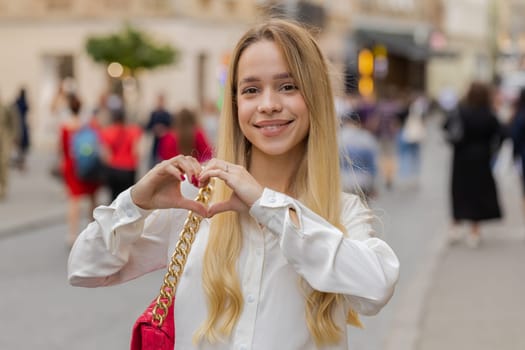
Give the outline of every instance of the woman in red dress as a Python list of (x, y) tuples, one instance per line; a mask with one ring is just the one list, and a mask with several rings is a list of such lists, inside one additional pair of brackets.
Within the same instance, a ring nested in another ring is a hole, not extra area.
[(68, 195), (68, 211), (67, 215), (68, 229), (68, 233), (66, 237), (66, 243), (70, 248), (76, 239), (79, 230), (80, 212), (80, 201), (82, 197), (88, 197), (90, 203), (89, 212), (91, 214), (96, 206), (96, 194), (99, 184), (82, 181), (77, 175), (75, 169), (75, 165), (71, 147), (73, 135), (82, 125), (79, 114), (81, 106), (80, 100), (74, 95), (68, 96), (68, 102), (71, 113), (70, 117), (60, 125), (60, 146), (61, 168)]

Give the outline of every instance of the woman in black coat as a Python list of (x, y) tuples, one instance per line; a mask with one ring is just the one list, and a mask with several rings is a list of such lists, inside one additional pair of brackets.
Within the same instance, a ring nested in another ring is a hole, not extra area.
[[(504, 134), (502, 126), (492, 110), (490, 89), (487, 85), (479, 82), (473, 82), (470, 87), (468, 93), (458, 107), (457, 114), (462, 128), (461, 137), (453, 141), (453, 157), (451, 186), (452, 200), (452, 211), (454, 223), (451, 239), (455, 240), (460, 237), (457, 234), (457, 225), (462, 221), (469, 221), (471, 225), (471, 231), (467, 241), (470, 246), (478, 246), (480, 239), (479, 223), (485, 220), (498, 219), (502, 217), (495, 181), (491, 169), (491, 162), (496, 151), (500, 144)], [(450, 121), (445, 124), (445, 128), (450, 127)]]

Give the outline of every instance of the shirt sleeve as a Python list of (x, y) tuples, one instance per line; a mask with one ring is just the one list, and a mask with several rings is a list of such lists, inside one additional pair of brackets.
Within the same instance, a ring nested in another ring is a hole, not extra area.
[[(250, 214), (261, 224), (279, 238), (283, 255), (294, 268), (314, 289), (325, 292), (343, 294), (353, 309), (359, 313), (367, 315), (374, 315), (391, 299), (399, 273), (399, 262), (393, 250), (383, 241), (375, 237), (371, 224), (373, 216), (370, 210), (363, 205), (357, 196), (345, 196), (342, 211), (342, 222), (346, 230), (346, 234), (296, 200), (284, 194), (266, 188), (262, 195), (250, 208)], [(295, 211), (298, 219), (297, 226), (291, 218), (290, 210)]]
[(75, 286), (94, 287), (118, 284), (138, 277), (146, 273), (165, 267), (170, 233), (179, 229), (176, 225), (182, 226), (187, 211), (180, 209), (170, 209), (150, 211), (142, 209), (133, 204), (129, 189), (120, 194), (110, 206), (98, 206), (94, 212), (94, 221), (90, 223), (78, 237), (70, 253), (68, 264), (68, 278), (70, 283)]

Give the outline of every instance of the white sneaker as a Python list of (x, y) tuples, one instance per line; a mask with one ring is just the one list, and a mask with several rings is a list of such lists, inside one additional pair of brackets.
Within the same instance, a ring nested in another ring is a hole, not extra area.
[(481, 239), (480, 235), (478, 234), (472, 234), (472, 233), (468, 235), (466, 241), (467, 246), (474, 249), (479, 247)]

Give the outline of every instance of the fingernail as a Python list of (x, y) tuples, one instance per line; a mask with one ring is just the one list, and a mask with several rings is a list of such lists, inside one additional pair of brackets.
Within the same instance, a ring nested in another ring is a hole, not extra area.
[(186, 179), (184, 175), (181, 175), (181, 181), (185, 181)]

